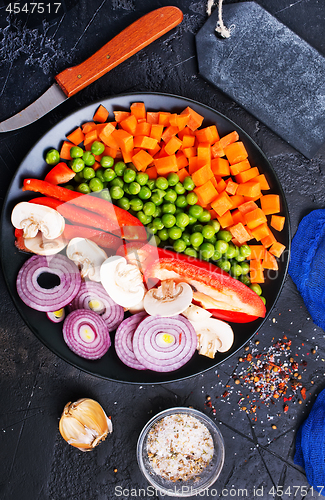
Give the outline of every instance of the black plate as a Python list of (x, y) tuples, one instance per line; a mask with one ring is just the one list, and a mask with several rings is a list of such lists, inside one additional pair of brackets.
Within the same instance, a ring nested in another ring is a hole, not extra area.
[(271, 165), (263, 153), (247, 134), (230, 120), (211, 108), (191, 100), (172, 95), (155, 93), (142, 93), (115, 96), (87, 106), (77, 111), (60, 122), (44, 135), (35, 145), (27, 155), (16, 172), (6, 197), (2, 215), (1, 236), (2, 266), (7, 285), (16, 306), (23, 319), (39, 340), (57, 355), (74, 366), (91, 374), (110, 380), (132, 383), (160, 383), (178, 380), (199, 374), (216, 366), (231, 356), (245, 344), (258, 330), (267, 318), (244, 324), (232, 324), (235, 335), (233, 347), (226, 353), (217, 353), (214, 360), (196, 354), (184, 367), (172, 373), (157, 373), (149, 371), (138, 371), (121, 364), (112, 346), (101, 360), (91, 361), (79, 357), (69, 350), (62, 338), (61, 325), (50, 323), (45, 314), (29, 308), (21, 301), (16, 291), (16, 278), (19, 270), (24, 262), (29, 256), (16, 250), (14, 243), (14, 231), (10, 221), (12, 209), (18, 201), (28, 200), (32, 195), (21, 191), (24, 178), (43, 178), (49, 169), (44, 160), (44, 152), (50, 148), (59, 148), (64, 136), (81, 124), (92, 119), (94, 113), (100, 103), (106, 107), (113, 117), (113, 110), (128, 110), (132, 102), (143, 101), (147, 110), (181, 112), (185, 107), (189, 106), (205, 117), (202, 127), (216, 123), (220, 137), (236, 129), (247, 149), (251, 164), (258, 167), (266, 176), (271, 188), (270, 192), (279, 194), (282, 202), (281, 214), (287, 218), (284, 230), (276, 238), (287, 247), (280, 260), (278, 273), (270, 272), (263, 289), (263, 294), (267, 301), (267, 314), (268, 316), (280, 294), (286, 275), (289, 259), (290, 237), (289, 215), (283, 190)]

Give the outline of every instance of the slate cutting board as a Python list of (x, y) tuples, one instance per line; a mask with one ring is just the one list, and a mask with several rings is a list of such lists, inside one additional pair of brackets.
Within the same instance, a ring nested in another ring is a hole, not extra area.
[(313, 157), (325, 141), (325, 59), (321, 54), (255, 2), (223, 5), (223, 21), (228, 28), (232, 26), (230, 38), (220, 38), (214, 30), (218, 20), (218, 9), (214, 10), (208, 20), (196, 35), (196, 44), (199, 72), (203, 77), (230, 97), (309, 159)]

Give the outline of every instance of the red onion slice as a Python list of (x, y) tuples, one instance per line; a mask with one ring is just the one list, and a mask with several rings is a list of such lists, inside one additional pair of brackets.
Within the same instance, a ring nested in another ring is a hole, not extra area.
[(65, 318), (66, 315), (65, 312), (64, 308), (62, 308), (57, 311), (49, 312), (46, 313), (46, 314), (49, 320), (53, 322), (54, 323), (58, 323), (62, 322)]
[(66, 318), (63, 325), (63, 336), (64, 340), (70, 349), (76, 354), (83, 358), (93, 360), (101, 358), (108, 350), (111, 344), (108, 328), (103, 319), (96, 313), (89, 310), (82, 309), (71, 312)]
[[(81, 277), (77, 266), (65, 256), (60, 254), (50, 256), (44, 256), (36, 255), (27, 260), (19, 271), (16, 282), (17, 292), (23, 302), (28, 306), (38, 311), (51, 312), (56, 311), (64, 307), (73, 300), (79, 290), (81, 283)], [(60, 283), (52, 288), (45, 288), (41, 286), (38, 281), (39, 277), (44, 273), (56, 275), (59, 279)]]
[(133, 346), (133, 336), (136, 329), (143, 319), (147, 316), (146, 312), (140, 312), (129, 317), (122, 322), (119, 326), (116, 331), (114, 343), (116, 352), (121, 361), (126, 365), (132, 368), (139, 370), (144, 370), (147, 368), (139, 362), (134, 353)]
[(79, 290), (73, 301), (69, 305), (69, 310), (72, 311), (78, 309), (88, 309), (100, 315), (105, 322), (108, 329), (111, 331), (115, 330), (119, 324), (123, 321), (124, 315), (124, 311), (123, 307), (117, 304), (108, 294), (104, 288), (100, 283), (89, 281), (83, 281)]
[[(173, 371), (179, 368), (189, 361), (195, 352), (197, 345), (197, 335), (191, 323), (184, 317), (179, 315), (171, 317), (148, 316), (140, 323), (135, 332), (133, 338), (133, 349), (136, 357), (146, 368), (158, 372), (168, 372)], [(166, 336), (167, 342), (165, 342), (164, 336)]]

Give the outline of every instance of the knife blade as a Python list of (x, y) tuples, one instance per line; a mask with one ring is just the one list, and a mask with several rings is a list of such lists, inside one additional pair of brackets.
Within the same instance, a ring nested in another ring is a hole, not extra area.
[(178, 7), (167, 6), (155, 10), (143, 16), (123, 30), (94, 54), (79, 65), (65, 69), (55, 77), (55, 83), (41, 96), (20, 112), (0, 123), (0, 132), (6, 132), (18, 129), (28, 125), (39, 119), (66, 100), (92, 83), (130, 57), (178, 25), (183, 20), (183, 13)]

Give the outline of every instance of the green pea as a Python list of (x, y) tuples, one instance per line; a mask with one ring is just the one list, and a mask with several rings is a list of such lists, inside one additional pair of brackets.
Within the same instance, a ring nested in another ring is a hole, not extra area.
[(179, 195), (184, 194), (186, 191), (182, 183), (180, 182), (178, 182), (174, 187), (175, 192)]
[(94, 141), (91, 146), (91, 152), (92, 154), (98, 156), (96, 155), (101, 155), (104, 151), (105, 150), (105, 146), (102, 142), (98, 141)]
[(143, 201), (138, 198), (132, 198), (130, 201), (130, 208), (136, 212), (137, 212), (143, 209)]
[(143, 206), (143, 210), (144, 212), (147, 216), (152, 215), (154, 214), (155, 210), (155, 204), (150, 201), (147, 201)]
[(187, 176), (189, 177), (185, 177), (183, 183), (183, 187), (188, 191), (192, 191), (195, 187), (195, 185), (193, 181), (191, 176)]
[[(136, 173), (136, 182), (142, 186), (146, 185), (149, 179), (149, 175), (143, 172), (138, 172), (140, 173)], [(149, 189), (151, 188), (148, 185)], [(154, 182), (153, 185), (154, 187)]]
[(224, 230), (220, 230), (217, 234), (217, 238), (223, 240), (227, 242), (230, 242), (232, 238), (232, 233), (231, 235), (230, 231)]
[(158, 196), (160, 200), (164, 200), (163, 199), (166, 193), (166, 191), (159, 189), (156, 189), (152, 190), (152, 193)]
[(246, 259), (245, 257), (240, 254), (240, 250), (239, 248), (238, 255), (235, 256), (236, 259), (238, 263), (241, 263), (245, 261)]
[(85, 165), (84, 161), (80, 158), (74, 158), (70, 163), (71, 169), (75, 172), (77, 173), (80, 172), (84, 169)]
[(189, 225), (194, 225), (197, 221), (197, 219), (195, 217), (190, 214), (188, 214), (189, 218)]
[(190, 235), (191, 237), (190, 233), (189, 233), (185, 231), (183, 231), (182, 235), (182, 239), (185, 243), (187, 247), (188, 246), (191, 244), (190, 239)]
[(167, 177), (167, 179), (169, 186), (175, 186), (179, 181), (179, 176), (175, 173), (170, 173)]
[(195, 232), (199, 232), (201, 233), (203, 229), (203, 225), (201, 224), (194, 224), (192, 228), (192, 232), (194, 233)]
[(262, 296), (260, 296), (260, 298), (264, 304), (265, 306), (266, 304), (266, 299)]
[(100, 179), (103, 183), (105, 182), (104, 173), (105, 170), (102, 168), (100, 168), (95, 171), (95, 176)]
[(174, 204), (172, 203), (164, 203), (162, 206), (162, 212), (165, 214), (175, 214), (176, 208)]
[(117, 201), (117, 205), (121, 208), (128, 211), (130, 208), (130, 202), (128, 198), (124, 196)]
[(250, 249), (249, 245), (243, 244), (240, 248), (240, 255), (244, 256), (245, 258), (249, 257), (251, 253), (251, 249)]
[(175, 226), (172, 226), (168, 231), (169, 237), (173, 240), (177, 240), (181, 237), (182, 233), (182, 231), (179, 227)]
[(70, 185), (65, 185), (64, 187), (67, 189), (74, 191), (74, 186)]
[(250, 287), (257, 295), (261, 296), (262, 292), (262, 288), (261, 287), (258, 283), (255, 283), (250, 286)]
[(158, 189), (165, 190), (168, 188), (168, 182), (166, 178), (162, 177), (158, 177), (155, 182), (155, 184)]
[[(155, 187), (155, 180), (153, 179), (148, 179), (148, 182), (147, 180), (146, 184), (151, 191), (153, 191)], [(140, 181), (139, 183), (141, 185), (142, 185)], [(139, 173), (138, 175), (140, 175)], [(138, 180), (137, 181), (138, 183)]]
[(150, 218), (142, 211), (138, 211), (140, 212), (137, 212), (137, 217), (140, 221), (142, 224), (146, 225), (150, 222)]
[(141, 186), (141, 188), (138, 194), (139, 198), (143, 200), (148, 200), (151, 196), (151, 190), (146, 186)]
[(204, 241), (203, 236), (201, 232), (193, 232), (190, 237), (190, 241), (191, 245), (195, 247), (199, 247), (203, 242)]
[(86, 183), (82, 183), (78, 185), (77, 190), (79, 192), (85, 194), (87, 194), (91, 192), (89, 185)]
[(218, 261), (222, 256), (222, 254), (218, 251), (216, 249), (212, 257), (212, 258), (214, 261)]
[(227, 260), (219, 259), (216, 263), (219, 268), (226, 272), (229, 272), (231, 267), (231, 263)]
[(181, 228), (185, 228), (188, 224), (189, 223), (189, 219), (188, 215), (182, 212), (181, 212), (176, 215), (176, 225)]
[(247, 286), (250, 286), (250, 280), (248, 276), (244, 274), (242, 274), (239, 278), (240, 281)]
[(163, 203), (163, 198), (160, 197), (159, 194), (155, 193), (151, 195), (150, 201), (151, 201), (157, 206), (162, 205)]
[(184, 195), (180, 195), (176, 197), (175, 203), (176, 207), (183, 209), (187, 207), (187, 201), (185, 196)]
[(126, 168), (123, 173), (123, 178), (124, 182), (129, 183), (131, 183), (135, 181), (136, 177), (136, 173), (133, 169), (127, 168)]
[(89, 180), (95, 177), (95, 170), (93, 168), (89, 167), (84, 167), (83, 171), (83, 175), (85, 180)]
[(94, 156), (91, 152), (92, 151), (85, 151), (82, 156), (83, 162), (84, 160), (85, 165), (89, 166), (93, 166), (95, 164), (96, 160)]
[(230, 271), (233, 276), (236, 277), (240, 276), (242, 273), (242, 269), (241, 265), (237, 264), (232, 264), (231, 267)]
[(152, 239), (149, 243), (154, 246), (158, 247), (158, 246), (161, 242), (161, 241), (158, 235), (154, 235)]
[(99, 178), (95, 177), (89, 181), (89, 186), (91, 190), (91, 191), (96, 192), (101, 191), (104, 187), (103, 183), (102, 182)]
[(152, 222), (153, 226), (157, 228), (157, 230), (160, 230), (164, 228), (164, 225), (161, 219), (159, 218), (154, 218)]
[(228, 247), (227, 252), (226, 250), (226, 255), (228, 259), (232, 259), (235, 258), (236, 254), (236, 249), (234, 245), (233, 244), (229, 244)]
[(203, 210), (202, 214), (198, 217), (199, 222), (209, 222), (211, 219), (211, 215), (209, 211), (207, 210)]
[(118, 177), (115, 177), (110, 183), (110, 187), (117, 187), (115, 186), (122, 188), (123, 190), (124, 184), (124, 183), (122, 179)]
[(78, 158), (83, 156), (84, 152), (84, 151), (81, 147), (77, 146), (73, 146), (70, 150), (70, 154), (71, 158)]
[(195, 192), (191, 192), (187, 194), (186, 197), (187, 204), (191, 205), (195, 205), (198, 201), (198, 197), (196, 193)]
[(104, 180), (108, 182), (110, 182), (114, 179), (116, 178), (116, 174), (113, 169), (106, 169), (103, 174)]
[(220, 227), (221, 227), (219, 222), (217, 221), (219, 220), (213, 219), (210, 223), (213, 227), (215, 231), (215, 233), (218, 233), (220, 231)]
[(136, 182), (131, 182), (129, 185), (129, 190), (132, 195), (135, 195), (139, 193), (141, 188), (141, 186)]
[(187, 247), (184, 251), (184, 255), (185, 254), (192, 257), (197, 258), (197, 254), (198, 255), (196, 250), (195, 249), (191, 247)]
[(131, 193), (129, 189), (129, 185), (130, 184), (124, 183), (123, 190), (124, 188), (124, 191), (127, 195), (131, 195)]
[(209, 243), (205, 242), (207, 243), (202, 243), (200, 246), (200, 255), (202, 258), (207, 260), (211, 258), (214, 254), (215, 250), (213, 245)]
[(242, 274), (246, 275), (247, 274), (248, 274), (250, 270), (250, 266), (248, 262), (242, 262), (241, 265), (242, 270)]
[(105, 189), (100, 192), (101, 199), (102, 198), (110, 202), (112, 201), (110, 193), (108, 190), (109, 189)]
[(169, 228), (168, 229), (174, 226), (176, 222), (176, 219), (174, 215), (170, 214), (164, 214), (161, 219), (162, 219), (163, 225), (164, 223), (165, 228)]
[(165, 241), (169, 239), (169, 237), (168, 230), (165, 228), (162, 229), (158, 231), (158, 234), (157, 232), (159, 238), (163, 241)]
[(194, 205), (189, 207), (189, 214), (197, 219), (201, 216), (203, 212), (203, 208), (199, 205)]
[(221, 254), (225, 254), (227, 251), (229, 246), (227, 242), (223, 240), (219, 240), (215, 243), (215, 247), (216, 251), (220, 252)]
[(81, 172), (75, 174), (74, 178), (73, 179), (77, 184), (78, 182), (78, 184), (83, 182), (84, 178), (83, 180), (82, 170)]
[(216, 244), (217, 240), (216, 235), (212, 236), (209, 240), (209, 242), (213, 244), (214, 245)]
[(127, 167), (125, 163), (122, 161), (118, 161), (114, 166), (114, 170), (117, 176), (122, 177)]
[(100, 165), (104, 168), (112, 168), (114, 164), (114, 158), (110, 156), (106, 156), (105, 154), (100, 160)]
[(155, 213), (154, 211), (153, 217), (156, 218), (161, 216), (162, 214), (162, 210), (160, 206), (156, 206)]
[(164, 201), (168, 202), (175, 203), (176, 199), (177, 199), (177, 195), (175, 191), (174, 190), (169, 188), (169, 189), (166, 190), (166, 193), (164, 197)]
[(156, 234), (158, 230), (157, 229), (153, 224), (152, 222), (147, 225), (147, 229), (149, 230), (149, 234), (153, 234), (154, 235)]
[(215, 234), (215, 232), (213, 226), (209, 225), (205, 225), (202, 230), (202, 234), (205, 239), (209, 239), (210, 240)]
[(51, 149), (46, 153), (45, 160), (48, 165), (56, 166), (60, 161), (60, 152), (55, 149)]
[(182, 239), (177, 239), (173, 244), (173, 248), (175, 252), (179, 253), (183, 253), (186, 248), (186, 244), (185, 243)]
[(114, 186), (110, 188), (110, 194), (112, 199), (115, 200), (121, 199), (124, 195), (124, 192), (122, 188), (118, 186)]

